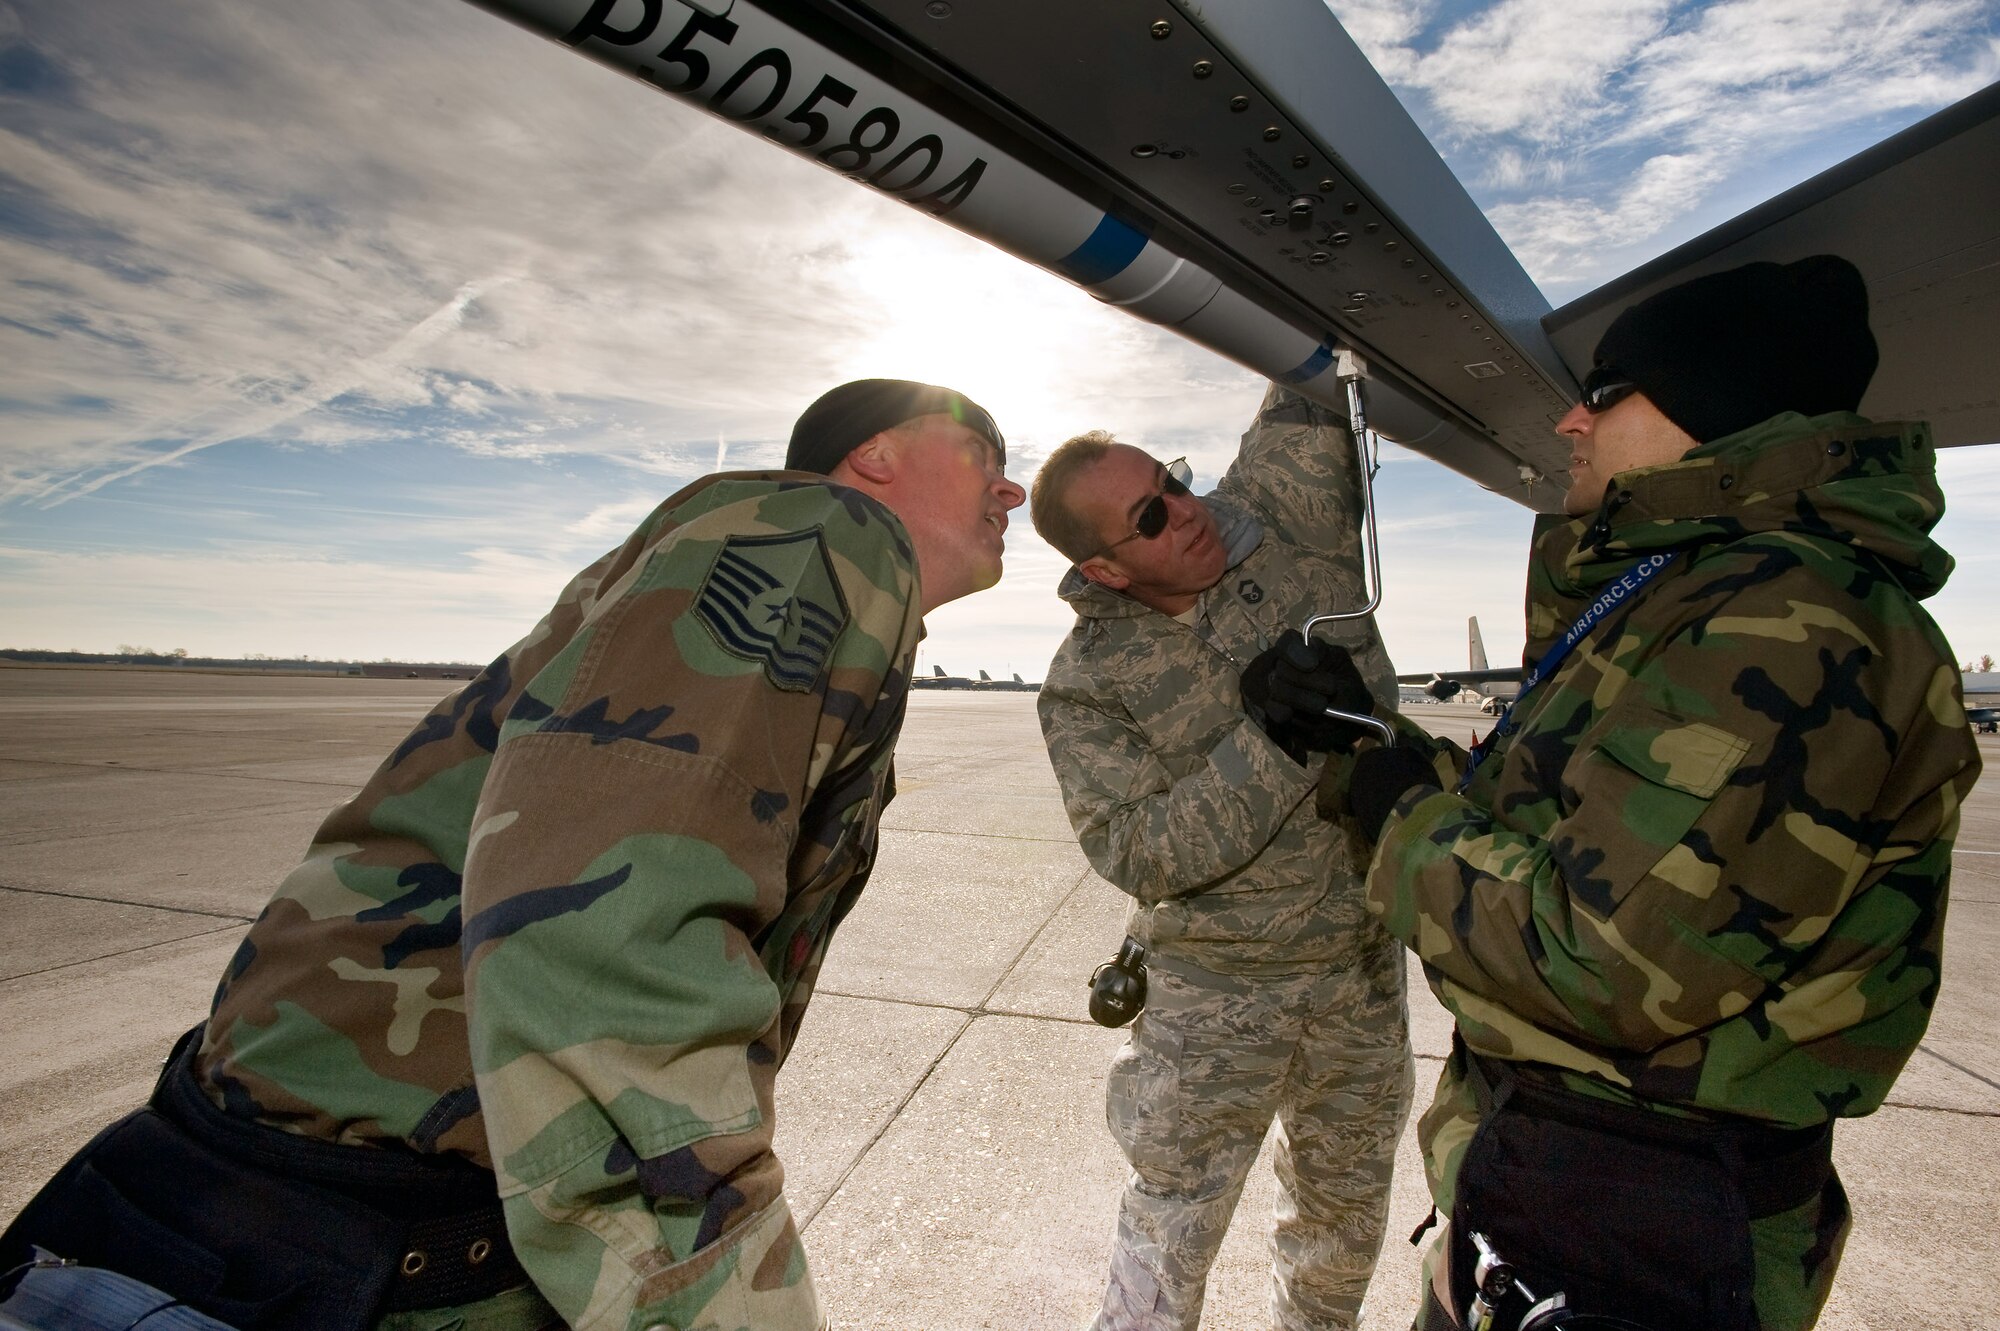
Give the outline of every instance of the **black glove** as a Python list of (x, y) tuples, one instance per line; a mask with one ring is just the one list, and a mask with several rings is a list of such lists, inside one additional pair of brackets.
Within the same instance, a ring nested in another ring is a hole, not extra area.
[(1417, 748), (1401, 744), (1368, 750), (1354, 759), (1348, 790), (1348, 808), (1370, 841), (1378, 840), (1383, 826), (1398, 799), (1416, 786), (1442, 787), (1430, 756)]
[(1327, 707), (1358, 714), (1373, 715), (1373, 696), (1345, 648), (1321, 641), (1307, 641), (1295, 630), (1287, 630), (1278, 641), (1251, 661), (1241, 674), (1241, 690), (1246, 710), (1281, 748), (1298, 760), (1305, 751), (1345, 751), (1373, 731), (1323, 715)]

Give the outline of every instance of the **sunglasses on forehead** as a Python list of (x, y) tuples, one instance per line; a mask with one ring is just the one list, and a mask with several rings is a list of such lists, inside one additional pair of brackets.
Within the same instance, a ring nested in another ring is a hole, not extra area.
[(1639, 385), (1612, 366), (1600, 365), (1594, 368), (1584, 380), (1581, 387), (1580, 403), (1588, 413), (1594, 415), (1603, 413), (1639, 390)]
[(1165, 531), (1169, 518), (1166, 500), (1168, 496), (1180, 497), (1188, 494), (1193, 472), (1184, 458), (1178, 458), (1162, 466), (1161, 491), (1152, 496), (1138, 512), (1133, 531), (1102, 548), (1089, 557), (1100, 557), (1135, 539), (1154, 540)]

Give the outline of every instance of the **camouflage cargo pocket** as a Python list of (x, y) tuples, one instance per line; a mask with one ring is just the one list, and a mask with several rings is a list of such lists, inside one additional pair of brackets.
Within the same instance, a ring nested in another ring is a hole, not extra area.
[(1134, 1169), (1148, 1178), (1174, 1166), (1183, 1154), (1180, 1142), (1180, 1075), (1184, 1034), (1180, 1022), (1160, 1008), (1163, 1000), (1170, 1001), (1171, 986), (1160, 985), (1156, 977), (1149, 985), (1148, 1006), (1141, 1013), (1108, 1072), (1106, 1112), (1108, 1127)]
[(1557, 866), (1574, 897), (1601, 919), (1608, 919), (1620, 903), (1687, 835), (1750, 752), (1749, 742), (1722, 729), (1659, 708), (1621, 708), (1610, 716), (1594, 744), (1582, 751), (1565, 772), (1565, 783), (1575, 792), (1576, 812), (1552, 826), (1549, 836)]

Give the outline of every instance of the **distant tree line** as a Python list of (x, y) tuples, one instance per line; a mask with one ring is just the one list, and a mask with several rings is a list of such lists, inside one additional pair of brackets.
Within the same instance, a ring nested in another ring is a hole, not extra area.
[[(178, 647), (163, 651), (132, 644), (121, 644), (113, 654), (39, 648), (0, 648), (0, 658), (33, 664), (129, 665), (235, 669), (294, 670), (315, 673), (359, 673), (361, 663), (344, 658), (314, 658), (304, 654), (292, 658), (253, 652), (238, 658), (195, 657)], [(481, 667), (449, 662), (398, 662), (387, 656), (372, 664), (436, 666), (475, 673)]]
[(1973, 660), (1967, 661), (1962, 667), (1962, 673), (1985, 673), (1992, 672), (1994, 667), (1994, 657), (1988, 652)]

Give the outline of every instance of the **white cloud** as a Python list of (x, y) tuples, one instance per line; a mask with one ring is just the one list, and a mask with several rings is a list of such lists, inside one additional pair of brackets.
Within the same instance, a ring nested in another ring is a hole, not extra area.
[(1496, 225), (1544, 288), (1579, 293), (1723, 219), (1717, 201), (1742, 195), (1752, 203), (1837, 160), (1812, 150), (1820, 144), (1860, 147), (1883, 119), (1906, 120), (1949, 104), (2000, 78), (2000, 11), (1991, 0), (1723, 0), (1706, 6), (1681, 0), (1503, 0), (1431, 31), (1429, 15), (1400, 17), (1373, 1), (1335, 5), (1391, 80), (1417, 97), (1443, 149), (1481, 197)]
[(1392, 84), (1404, 81), (1414, 69), (1418, 58), (1411, 45), (1427, 26), (1437, 7), (1433, 0), (1328, 0), (1328, 7), (1379, 73)]
[(1617, 102), (1616, 86), (1628, 64), (1659, 36), (1672, 7), (1670, 0), (1506, 0), (1450, 29), (1436, 48), (1418, 63), (1409, 81), (1428, 94), (1450, 133), (1467, 140), (1517, 133), (1533, 144), (1571, 144)]
[(1592, 197), (1538, 198), (1489, 208), (1489, 218), (1523, 264), (1545, 284), (1580, 280), (1594, 274), (1604, 252), (1640, 245), (1686, 214), (1690, 200), (1700, 198), (1725, 172), (1714, 154), (1690, 152), (1653, 155), (1602, 201)]
[(565, 525), (564, 530), (566, 534), (587, 545), (608, 547), (624, 538), (645, 517), (657, 506), (663, 496), (655, 498), (642, 496), (598, 504), (580, 518)]
[[(57, 245), (7, 241), (0, 260), (40, 283), (10, 302), (9, 317), (52, 336), (8, 328), (0, 345), (41, 411), (18, 413), (0, 449), (9, 493), (50, 496), (104, 483), (152, 459), (275, 430), (343, 394), (380, 406), (444, 405), (476, 412), (466, 388), (438, 394), (433, 371), (537, 394), (646, 401), (659, 409), (783, 414), (737, 368), (776, 359), (810, 377), (822, 350), (838, 341), (837, 294), (804, 255), (878, 204), (811, 167), (765, 153), (744, 170), (737, 136), (467, 7), (394, 12), (350, 0), (280, 12), (190, 2), (169, 12), (141, 6), (83, 40), (85, 17), (50, 8), (28, 27), (40, 50), (69, 67), (78, 105), (42, 123), (40, 139), (5, 139), (6, 167), (37, 206), (86, 236)], [(96, 412), (63, 411), (61, 399), (82, 394), (109, 400)]]
[(1635, 97), (1628, 134), (1651, 137), (1682, 130), (1695, 140), (1741, 145), (1748, 141), (1783, 142), (1888, 112), (1949, 104), (2000, 77), (1993, 38), (1966, 40), (1968, 33), (1993, 17), (1990, 5), (1975, 0), (1726, 0), (1702, 11), (1695, 22), (1652, 45), (1633, 77)]
[(721, 432), (737, 465), (765, 464), (806, 399), (849, 373), (900, 374), (949, 381), (990, 402), (1026, 458), (1086, 424), (1236, 429), (1236, 407), (1217, 411), (1210, 388), (1251, 382), (1176, 339), (1133, 322), (1050, 277), (465, 6), (412, 9), (365, 0), (247, 13), (217, 0), (189, 0), (169, 12), (141, 6), (107, 29), (54, 4), (35, 8), (28, 36), (73, 79), (74, 106), (48, 111), (33, 137), (2, 139), (9, 171), (49, 214), (89, 220), (89, 245), (0, 240), (0, 262), (38, 282), (9, 306), (9, 317), (49, 335), (0, 326), (13, 409), (0, 439), (0, 499), (58, 505), (238, 438), (330, 447), (423, 433), (475, 458), (548, 459), (581, 452), (616, 456), (645, 471), (687, 477), (705, 469)]

